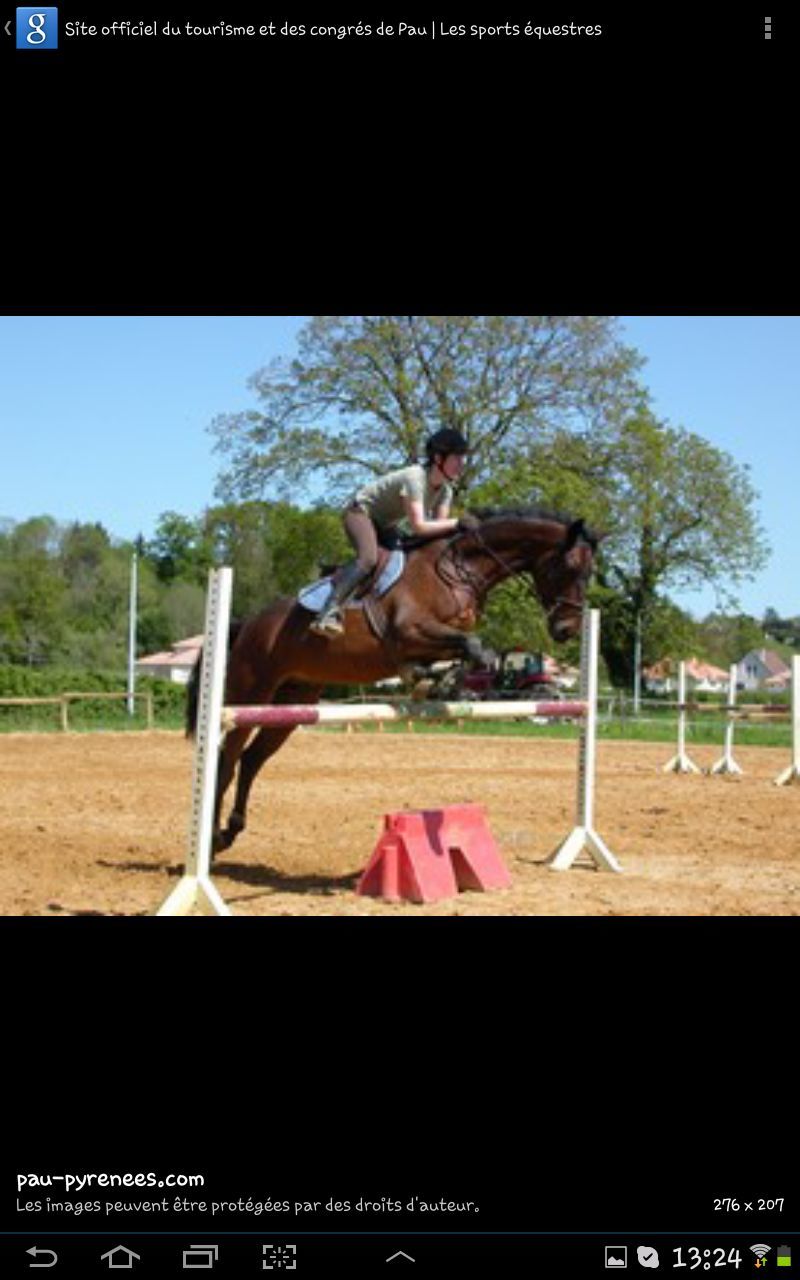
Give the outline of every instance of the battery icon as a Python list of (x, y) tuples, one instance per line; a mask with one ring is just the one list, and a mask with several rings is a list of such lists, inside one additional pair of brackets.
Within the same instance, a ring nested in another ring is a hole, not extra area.
[(777, 1266), (782, 1267), (787, 1267), (791, 1266), (791, 1249), (787, 1246), (779, 1246), (777, 1250)]

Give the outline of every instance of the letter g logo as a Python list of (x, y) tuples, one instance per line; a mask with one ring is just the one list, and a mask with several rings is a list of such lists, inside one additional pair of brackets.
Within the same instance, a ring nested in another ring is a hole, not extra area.
[(47, 38), (44, 28), (45, 20), (45, 13), (37, 13), (31, 14), (28, 20), (28, 25), (32, 29), (27, 36), (27, 42), (30, 44), (41, 44), (45, 42)]
[(54, 49), (58, 47), (58, 9), (54, 7), (37, 6), (37, 7), (20, 7), (16, 9), (17, 21), (17, 30), (16, 49)]

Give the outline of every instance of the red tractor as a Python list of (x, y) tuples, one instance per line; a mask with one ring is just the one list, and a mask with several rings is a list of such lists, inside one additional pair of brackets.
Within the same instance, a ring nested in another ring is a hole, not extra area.
[(496, 699), (561, 698), (561, 689), (545, 669), (544, 654), (527, 654), (522, 666), (509, 664), (507, 660), (504, 666), (498, 669), (483, 668), (467, 671), (461, 670), (458, 675), (460, 694), (470, 698), (491, 700)]

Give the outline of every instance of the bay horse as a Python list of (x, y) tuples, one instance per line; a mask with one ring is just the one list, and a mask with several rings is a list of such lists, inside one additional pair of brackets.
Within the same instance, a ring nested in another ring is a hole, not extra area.
[[(476, 529), (433, 538), (406, 540), (407, 564), (401, 577), (378, 602), (368, 593), (363, 605), (344, 609), (345, 634), (319, 637), (308, 629), (314, 615), (292, 598), (281, 598), (250, 619), (232, 625), (226, 682), (225, 705), (261, 705), (269, 703), (318, 703), (323, 686), (333, 683), (371, 683), (397, 674), (412, 665), (452, 659), (483, 663), (486, 657), (474, 630), (488, 593), (512, 576), (530, 575), (533, 591), (543, 607), (550, 636), (559, 643), (579, 632), (585, 593), (601, 537), (581, 520), (536, 508), (479, 511)], [(295, 727), (263, 727), (255, 731), (238, 727), (228, 733), (220, 752), (215, 805), (213, 852), (227, 849), (245, 827), (249, 791), (260, 768), (285, 742)], [(201, 654), (188, 688), (187, 735), (195, 731)], [(222, 800), (239, 765), (235, 800), (224, 831), (220, 825)]]

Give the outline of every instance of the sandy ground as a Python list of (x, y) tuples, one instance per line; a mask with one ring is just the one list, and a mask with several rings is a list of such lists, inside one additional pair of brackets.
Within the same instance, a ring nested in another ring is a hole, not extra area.
[[(660, 769), (673, 750), (667, 744), (599, 743), (596, 828), (624, 867), (620, 876), (580, 866), (555, 874), (544, 861), (575, 823), (577, 743), (558, 741), (323, 733), (300, 729), (260, 774), (254, 786), (248, 829), (216, 865), (215, 884), (236, 915), (793, 915), (800, 913), (800, 786), (776, 788), (772, 780), (789, 762), (785, 749), (737, 748), (744, 777), (666, 776)], [(0, 911), (4, 915), (135, 915), (153, 912), (175, 884), (184, 861), (193, 751), (179, 733), (4, 735), (0, 741)], [(392, 904), (355, 894), (355, 882), (376, 844), (384, 811), (434, 807), (467, 801), (482, 803), (514, 884), (505, 891), (460, 893), (457, 898), (430, 905)], [(694, 759), (707, 766), (720, 755), (719, 747), (694, 748)]]

